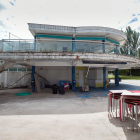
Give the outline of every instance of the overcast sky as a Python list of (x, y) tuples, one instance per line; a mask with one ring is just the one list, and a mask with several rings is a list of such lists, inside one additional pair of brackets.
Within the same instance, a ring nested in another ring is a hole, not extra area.
[(134, 29), (138, 31), (140, 31), (140, 0), (0, 0), (0, 39), (5, 39), (9, 37), (9, 32), (10, 32), (21, 38), (28, 39), (32, 39), (33, 37), (28, 29), (28, 27), (27, 23), (51, 24), (55, 25), (74, 26), (101, 26), (108, 27), (125, 30), (126, 26), (131, 26), (133, 30)]

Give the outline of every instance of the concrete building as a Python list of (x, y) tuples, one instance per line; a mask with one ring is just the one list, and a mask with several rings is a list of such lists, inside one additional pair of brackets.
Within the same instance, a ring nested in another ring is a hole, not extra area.
[[(61, 26), (42, 24), (35, 24), (29, 23), (29, 29), (35, 40), (29, 39), (2, 39), (2, 45), (0, 55), (0, 59), (5, 61), (0, 67), (1, 75), (2, 76), (2, 74), (8, 77), (9, 71), (10, 75), (14, 76), (13, 71), (11, 71), (11, 67), (17, 68), (16, 71), (20, 76), (28, 72), (28, 69), (32, 71), (32, 74), (26, 78), (24, 84), (31, 78), (31, 82), (35, 81), (34, 74), (36, 73), (47, 79), (51, 85), (56, 84), (61, 86), (61, 82), (67, 81), (72, 82), (72, 90), (75, 91), (75, 87), (80, 87), (84, 85), (88, 85), (92, 87), (102, 87), (106, 90), (106, 86), (108, 77), (108, 70), (115, 70), (115, 84), (119, 87), (119, 80), (118, 73), (119, 69), (128, 69), (139, 66), (140, 60), (136, 57), (138, 52), (132, 51), (134, 52), (132, 56), (128, 55), (122, 55), (120, 48), (125, 44), (127, 37), (122, 31), (110, 28), (104, 27), (96, 27), (92, 26), (86, 27), (75, 27)], [(5, 78), (1, 78), (1, 81), (5, 86), (10, 85)], [(21, 71), (21, 68), (15, 67), (21, 65), (25, 72), (19, 73), (19, 68)], [(35, 92), (35, 86), (32, 85), (32, 91)]]

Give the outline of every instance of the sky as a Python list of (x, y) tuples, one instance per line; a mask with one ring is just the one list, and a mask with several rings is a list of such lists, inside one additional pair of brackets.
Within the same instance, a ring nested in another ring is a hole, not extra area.
[(100, 26), (113, 28), (125, 31), (127, 26), (131, 26), (132, 29), (140, 32), (140, 0), (0, 0), (0, 39), (9, 39), (9, 31), (10, 33), (10, 38), (17, 39), (11, 34), (13, 34), (23, 39), (34, 39), (28, 28), (28, 23), (49, 24), (56, 25), (73, 26), (77, 27), (78, 26)]

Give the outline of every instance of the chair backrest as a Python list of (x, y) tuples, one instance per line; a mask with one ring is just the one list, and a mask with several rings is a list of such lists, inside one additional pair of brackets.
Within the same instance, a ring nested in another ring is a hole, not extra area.
[(63, 83), (63, 86), (68, 85), (67, 83)]

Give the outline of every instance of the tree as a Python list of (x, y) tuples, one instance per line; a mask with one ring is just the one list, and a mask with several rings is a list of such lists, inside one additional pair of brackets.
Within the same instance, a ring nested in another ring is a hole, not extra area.
[(127, 47), (131, 47), (132, 43), (132, 37), (133, 31), (129, 25), (127, 28), (126, 26), (126, 31), (125, 31), (127, 38), (127, 40), (125, 46)]
[(136, 32), (134, 29), (132, 36), (132, 48), (136, 50), (137, 50), (139, 43), (139, 32)]
[(139, 32), (136, 32), (134, 29), (133, 31), (129, 25), (127, 28), (126, 26), (126, 31), (125, 31), (127, 38), (127, 40), (123, 48), (122, 46), (120, 49), (120, 53), (122, 54), (134, 56), (137, 56), (137, 53), (139, 45)]

